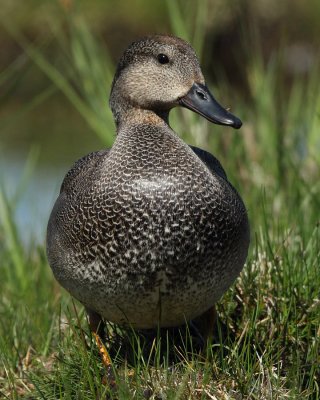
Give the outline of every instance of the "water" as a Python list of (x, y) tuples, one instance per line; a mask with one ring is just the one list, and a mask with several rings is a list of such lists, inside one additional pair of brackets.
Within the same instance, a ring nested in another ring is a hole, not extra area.
[[(26, 157), (15, 154), (10, 154), (6, 156), (1, 155), (0, 164), (0, 180), (8, 198), (13, 206), (14, 210), (14, 216), (20, 237), (25, 246), (37, 244), (41, 245), (45, 243), (46, 229), (49, 216), (55, 201), (59, 193), (61, 183), (65, 174), (70, 166), (65, 165), (53, 166), (36, 165), (30, 176), (22, 184), (21, 180), (26, 164)], [(15, 197), (17, 199), (15, 204)]]

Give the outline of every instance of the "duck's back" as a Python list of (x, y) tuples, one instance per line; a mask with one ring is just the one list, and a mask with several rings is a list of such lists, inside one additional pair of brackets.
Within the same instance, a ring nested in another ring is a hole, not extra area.
[(239, 273), (246, 258), (249, 240), (248, 223), (245, 208), (239, 196), (229, 183), (219, 162), (212, 155), (197, 148), (191, 148), (181, 141), (169, 128), (163, 129), (149, 125), (141, 125), (121, 133), (111, 150), (94, 153), (79, 161), (67, 175), (49, 222), (48, 233), (48, 254), (50, 263), (57, 279), (80, 301), (109, 320), (119, 323), (127, 322), (139, 328), (177, 325), (200, 314), (217, 301)]

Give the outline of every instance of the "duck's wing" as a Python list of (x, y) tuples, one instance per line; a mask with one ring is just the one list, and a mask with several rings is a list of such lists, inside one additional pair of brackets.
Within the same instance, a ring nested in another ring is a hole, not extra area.
[(68, 193), (73, 190), (79, 184), (85, 180), (89, 179), (90, 177), (95, 171), (99, 163), (106, 157), (110, 150), (111, 149), (105, 149), (100, 151), (92, 152), (76, 161), (69, 171), (67, 173), (61, 185), (60, 194), (64, 192)]
[(218, 175), (225, 180), (227, 180), (227, 176), (221, 164), (217, 158), (216, 158), (210, 153), (200, 148), (194, 146), (190, 146), (190, 147), (194, 152), (209, 169), (209, 170)]

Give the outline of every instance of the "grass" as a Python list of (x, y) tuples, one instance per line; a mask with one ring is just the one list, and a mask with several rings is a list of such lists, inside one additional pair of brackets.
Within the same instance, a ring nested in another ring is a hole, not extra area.
[[(320, 125), (320, 75), (316, 64), (309, 77), (294, 80), (290, 88), (284, 87), (281, 69), (283, 51), (279, 50), (268, 63), (264, 63), (258, 43), (252, 40), (250, 44), (251, 57), (246, 72), (250, 101), (246, 103), (232, 93), (226, 80), (221, 81), (217, 98), (233, 99), (234, 110), (245, 122), (240, 134), (220, 127), (213, 127), (189, 112), (173, 111), (172, 124), (188, 142), (199, 143), (218, 155), (231, 180), (239, 190), (248, 208), (252, 235), (250, 253), (243, 272), (217, 305), (219, 318), (216, 337), (204, 354), (195, 350), (188, 335), (176, 346), (164, 336), (154, 341), (146, 352), (142, 338), (131, 334), (131, 351), (126, 360), (121, 349), (113, 358), (118, 390), (114, 392), (102, 383), (104, 371), (91, 336), (81, 305), (73, 303), (69, 295), (60, 289), (52, 277), (43, 247), (23, 248), (14, 220), (15, 205), (19, 195), (8, 198), (4, 186), (0, 185), (0, 252), (1, 268), (0, 291), (0, 395), (8, 399), (86, 399), (107, 398), (132, 399), (316, 399), (320, 397), (320, 302), (319, 295), (320, 219), (319, 147), (318, 136)], [(54, 87), (62, 91), (95, 133), (108, 145), (113, 139), (105, 133), (113, 130), (110, 113), (106, 108), (105, 93), (100, 81), (110, 84), (114, 67), (80, 16), (71, 19), (69, 15), (60, 18), (70, 27), (68, 36), (57, 26), (51, 27), (65, 57), (58, 65), (50, 63), (40, 45), (32, 44), (13, 26), (7, 28), (32, 60), (48, 77)], [(203, 50), (204, 40), (199, 29), (207, 15), (196, 5), (194, 21), (187, 22), (179, 7), (168, 1), (173, 32), (195, 43), (199, 51)], [(9, 70), (2, 77), (11, 76)]]

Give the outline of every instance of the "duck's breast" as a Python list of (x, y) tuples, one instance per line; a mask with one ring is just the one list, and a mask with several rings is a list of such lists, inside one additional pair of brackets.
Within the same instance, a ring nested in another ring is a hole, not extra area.
[[(150, 147), (144, 142), (138, 146), (131, 144), (130, 140), (116, 145), (99, 165), (99, 172), (86, 183), (87, 188), (73, 192), (69, 197), (64, 192), (59, 197), (53, 215), (51, 241), (59, 249), (57, 259), (52, 261), (53, 269), (58, 279), (73, 295), (92, 308), (96, 310), (98, 301), (101, 315), (106, 307), (109, 311), (105, 317), (115, 321), (118, 307), (125, 308), (131, 315), (145, 300), (153, 312), (162, 297), (162, 309), (178, 309), (177, 313), (190, 309), (189, 315), (196, 315), (200, 308), (210, 305), (217, 300), (239, 273), (245, 260), (248, 244), (248, 226), (245, 208), (239, 196), (219, 171), (210, 170), (189, 147), (171, 137), (164, 136), (163, 141), (150, 141)], [(103, 305), (103, 299), (110, 305)]]

